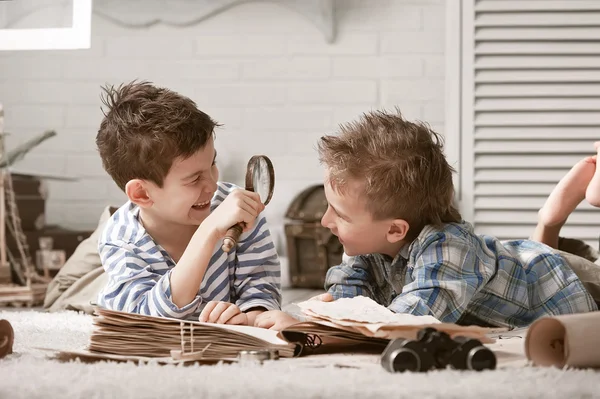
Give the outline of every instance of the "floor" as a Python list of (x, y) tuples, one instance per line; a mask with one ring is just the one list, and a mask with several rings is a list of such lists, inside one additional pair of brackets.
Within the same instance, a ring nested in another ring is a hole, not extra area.
[[(575, 398), (600, 398), (597, 388), (600, 374), (589, 370), (523, 367), (515, 365), (492, 371), (475, 372), (443, 370), (427, 373), (389, 373), (382, 368), (378, 354), (364, 355), (352, 353), (317, 355), (271, 361), (263, 364), (224, 364), (212, 366), (172, 367), (150, 363), (138, 367), (132, 362), (119, 364), (106, 362), (87, 364), (80, 362), (58, 362), (47, 358), (48, 352), (39, 348), (51, 348), (65, 350), (79, 350), (88, 344), (93, 325), (91, 316), (71, 312), (49, 313), (18, 310), (11, 312), (0, 312), (0, 318), (9, 319), (15, 330), (14, 354), (0, 360), (0, 398), (22, 399), (75, 398), (159, 398), (163, 399), (193, 397), (221, 398), (240, 397), (252, 399), (284, 398), (329, 398), (342, 397), (346, 399), (416, 398), (449, 399), (541, 398), (548, 399)], [(503, 339), (500, 345), (519, 344), (515, 339)], [(305, 298), (310, 291), (296, 291), (297, 298)], [(294, 302), (290, 293), (285, 302)]]
[[(499, 370), (474, 372), (443, 370), (427, 373), (389, 373), (382, 368), (379, 355), (364, 355), (353, 353), (319, 355), (277, 360), (260, 365), (247, 365), (241, 364), (189, 367), (169, 367), (151, 363), (140, 367), (130, 362), (118, 364), (103, 362), (85, 365), (80, 362), (61, 363), (47, 358), (48, 352), (39, 348), (79, 350), (88, 344), (93, 325), (91, 316), (70, 312), (49, 313), (14, 309), (10, 311), (0, 311), (0, 319), (9, 319), (15, 330), (14, 354), (0, 361), (0, 398), (79, 398), (92, 396), (96, 398), (139, 397), (181, 398), (190, 396), (216, 398), (238, 397), (262, 399), (271, 398), (327, 398), (338, 397), (362, 399), (391, 397), (398, 398), (466, 399), (516, 397), (554, 399), (567, 398), (600, 398), (597, 387), (600, 374), (589, 370), (523, 367), (523, 334), (513, 338), (498, 340), (493, 349), (504, 354), (504, 365), (499, 357)], [(290, 307), (321, 290), (284, 290), (284, 307)]]
[(282, 306), (288, 306), (294, 303), (303, 302), (301, 301), (307, 300), (315, 296), (325, 292), (323, 289), (310, 289), (288, 288), (284, 288), (282, 291)]
[(295, 304), (309, 299), (321, 293), (326, 292), (322, 289), (310, 289), (288, 288), (284, 288), (282, 291), (282, 310), (290, 314), (295, 315), (299, 314), (299, 308)]

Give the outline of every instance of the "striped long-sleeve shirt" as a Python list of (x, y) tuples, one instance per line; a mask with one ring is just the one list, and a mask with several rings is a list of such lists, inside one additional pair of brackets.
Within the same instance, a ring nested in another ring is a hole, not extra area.
[[(170, 275), (175, 263), (166, 251), (146, 232), (139, 219), (139, 207), (128, 201), (114, 213), (107, 223), (99, 242), (99, 251), (103, 266), (108, 276), (108, 281), (98, 298), (98, 305), (106, 308), (133, 313), (182, 319), (197, 319), (205, 305), (209, 301), (224, 301), (234, 303), (243, 311), (256, 307), (263, 307), (269, 310), (281, 308), (280, 263), (264, 215), (259, 215), (252, 229), (242, 234), (238, 242), (238, 246), (228, 253), (221, 251), (221, 241), (215, 246), (210, 262), (196, 296), (189, 304), (180, 308), (172, 302)], [(236, 186), (219, 181), (217, 190), (211, 201), (212, 212)]]
[(522, 240), (502, 242), (494, 237), (474, 234), (472, 227), (468, 222), (445, 225), (439, 229), (428, 225), (410, 245), (406, 245), (394, 259), (386, 255), (376, 254), (344, 257), (342, 264), (328, 270), (325, 287), (334, 299), (361, 295), (369, 297), (397, 313), (408, 313), (418, 315), (431, 315), (444, 322), (507, 327), (520, 327), (528, 325), (541, 316), (586, 312), (596, 310), (597, 306), (589, 293), (561, 255), (546, 245), (531, 240)]

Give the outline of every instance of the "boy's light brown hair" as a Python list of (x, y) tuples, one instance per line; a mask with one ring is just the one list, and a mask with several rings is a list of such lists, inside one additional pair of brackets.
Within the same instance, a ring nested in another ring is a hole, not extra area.
[(154, 86), (148, 82), (133, 82), (116, 87), (108, 85), (103, 87), (102, 102), (108, 109), (102, 111), (104, 116), (97, 134), (96, 142), (104, 168), (123, 191), (127, 182), (133, 179), (141, 179), (151, 181), (161, 188), (174, 160), (180, 157), (184, 159), (192, 155), (205, 146), (219, 124), (197, 108), (196, 104), (190, 99), (168, 89)]
[(329, 170), (329, 182), (336, 191), (343, 193), (349, 180), (363, 181), (367, 208), (375, 220), (390, 218), (404, 219), (409, 225), (408, 239), (416, 238), (424, 226), (429, 224), (438, 226), (444, 223), (459, 222), (463, 219), (454, 204), (454, 188), (452, 178), (453, 168), (449, 165), (443, 152), (443, 138), (426, 124), (421, 122), (410, 122), (404, 119), (398, 109), (395, 114), (378, 111), (363, 114), (358, 120), (340, 126), (340, 134), (335, 136), (325, 136), (320, 139), (318, 145), (319, 159)]

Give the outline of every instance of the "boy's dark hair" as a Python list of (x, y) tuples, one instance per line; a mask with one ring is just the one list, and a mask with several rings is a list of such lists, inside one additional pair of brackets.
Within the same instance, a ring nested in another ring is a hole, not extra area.
[(452, 178), (453, 169), (448, 163), (443, 152), (443, 138), (426, 124), (421, 122), (410, 122), (404, 119), (398, 109), (396, 114), (391, 114), (380, 111), (365, 113), (356, 121), (341, 125), (339, 136), (323, 136), (318, 143), (319, 159), (329, 170), (329, 182), (336, 191), (344, 193), (348, 179), (363, 181), (367, 207), (375, 220), (390, 218), (397, 218), (405, 220), (410, 224), (408, 239), (415, 239), (425, 225), (439, 225), (450, 222), (460, 222), (462, 218), (454, 203), (454, 188)]
[(197, 108), (196, 104), (190, 99), (170, 90), (153, 86), (150, 82), (133, 82), (116, 87), (109, 85), (103, 87), (102, 103), (108, 108), (102, 111), (104, 116), (97, 134), (96, 142), (104, 168), (123, 191), (127, 182), (133, 179), (142, 179), (150, 181), (161, 187), (174, 160), (179, 157), (186, 158), (203, 148), (214, 133), (214, 128), (220, 125)]

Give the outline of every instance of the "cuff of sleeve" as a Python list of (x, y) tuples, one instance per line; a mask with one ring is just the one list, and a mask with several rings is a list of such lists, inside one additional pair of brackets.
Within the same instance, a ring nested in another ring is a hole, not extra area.
[(433, 315), (430, 308), (419, 298), (412, 296), (406, 296), (402, 298), (396, 298), (387, 308), (396, 313), (407, 313), (418, 316), (422, 316)]
[(267, 311), (272, 310), (280, 310), (279, 304), (269, 301), (262, 299), (254, 299), (238, 304), (239, 309), (243, 312), (249, 309), (256, 307), (264, 307)]
[(175, 316), (179, 316), (179, 317), (194, 313), (201, 304), (202, 303), (202, 299), (200, 295), (198, 295), (188, 304), (182, 307), (178, 307), (177, 305), (173, 303), (170, 282), (171, 270), (169, 270), (162, 278), (160, 283), (161, 287), (160, 292), (163, 293), (160, 297), (160, 301), (162, 302), (162, 305), (167, 307), (170, 312)]
[[(343, 292), (340, 288), (339, 290), (337, 283), (336, 285), (332, 285), (326, 292), (330, 294), (332, 296), (334, 300), (337, 300), (345, 297)], [(347, 296), (348, 297), (353, 297), (359, 295), (357, 294), (353, 294), (355, 295)]]

